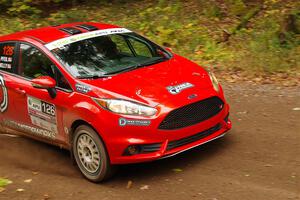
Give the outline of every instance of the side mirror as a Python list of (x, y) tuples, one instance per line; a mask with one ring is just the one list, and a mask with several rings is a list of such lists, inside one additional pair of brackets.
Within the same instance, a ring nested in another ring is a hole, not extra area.
[(43, 89), (47, 89), (47, 90), (52, 98), (55, 98), (56, 96), (56, 91), (55, 87), (56, 85), (56, 81), (52, 78), (49, 76), (41, 76), (37, 78), (31, 80), (31, 83), (34, 88)]
[(31, 80), (32, 86), (35, 88), (42, 89), (46, 89), (55, 88), (56, 84), (56, 81), (52, 78), (49, 76), (41, 76), (37, 78)]

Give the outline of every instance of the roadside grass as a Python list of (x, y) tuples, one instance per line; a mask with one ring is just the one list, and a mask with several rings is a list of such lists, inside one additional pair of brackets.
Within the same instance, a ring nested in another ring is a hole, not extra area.
[[(300, 5), (298, 1), (266, 0), (261, 4), (260, 0), (247, 4), (243, 0), (206, 1), (167, 1), (163, 0), (155, 1), (142, 0), (144, 1), (131, 1), (125, 2), (84, 4), (47, 13), (43, 13), (43, 17), (38, 15), (17, 17), (2, 16), (0, 20), (0, 34), (6, 34), (26, 29), (77, 21), (95, 21), (120, 25), (136, 31), (148, 37), (161, 45), (172, 48), (174, 52), (184, 56), (203, 66), (220, 70), (242, 71), (250, 75), (284, 73), (289, 76), (300, 77), (300, 37), (299, 33), (300, 25)], [(296, 21), (294, 25), (297, 31), (286, 28), (286, 16), (295, 16)]]
[(0, 191), (3, 191), (5, 187), (6, 186), (12, 183), (13, 182), (7, 179), (1, 178), (0, 179)]

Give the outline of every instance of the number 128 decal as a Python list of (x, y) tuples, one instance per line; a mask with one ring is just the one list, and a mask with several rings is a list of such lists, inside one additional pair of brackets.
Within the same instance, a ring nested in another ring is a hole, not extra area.
[(27, 98), (28, 112), (32, 124), (52, 132), (56, 134), (58, 132), (57, 128), (56, 109), (56, 108), (54, 104), (48, 103), (36, 98), (28, 96)]
[(8, 94), (7, 89), (5, 83), (5, 81), (3, 75), (0, 74), (0, 86), (2, 90), (2, 98), (0, 104), (0, 112), (2, 113), (6, 111), (8, 106)]

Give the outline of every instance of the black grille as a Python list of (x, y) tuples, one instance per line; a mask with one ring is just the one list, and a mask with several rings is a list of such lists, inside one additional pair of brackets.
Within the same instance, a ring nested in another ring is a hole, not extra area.
[(159, 126), (159, 129), (166, 129), (168, 130), (177, 129), (193, 125), (201, 122), (214, 116), (219, 113), (222, 109), (224, 104), (222, 100), (215, 96), (198, 102), (193, 103), (177, 109), (170, 112), (167, 116), (161, 123)]
[(161, 146), (161, 143), (157, 143), (155, 144), (151, 144), (143, 145), (139, 146), (141, 147), (141, 153), (148, 153), (155, 152), (159, 150), (160, 150)]
[(185, 138), (179, 139), (181, 140), (172, 141), (168, 143), (167, 150), (169, 150), (188, 144), (197, 141), (210, 135), (221, 129), (221, 124), (217, 124), (217, 125), (209, 129), (196, 134)]

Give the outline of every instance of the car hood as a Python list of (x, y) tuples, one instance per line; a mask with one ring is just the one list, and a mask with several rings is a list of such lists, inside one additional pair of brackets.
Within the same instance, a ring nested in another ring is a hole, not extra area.
[[(149, 66), (147, 66), (130, 71), (104, 78), (97, 79), (81, 80), (84, 83), (90, 85), (95, 96), (101, 98), (112, 98), (125, 99), (138, 102), (152, 106), (155, 106), (159, 104), (167, 104), (171, 107), (176, 107), (186, 103), (186, 101), (191, 101), (192, 98), (204, 98), (211, 95), (214, 91), (209, 76), (205, 70), (194, 63), (178, 55), (174, 55), (170, 60)], [(180, 91), (179, 93), (173, 94), (168, 90), (168, 87), (182, 85), (182, 84), (188, 87)]]

